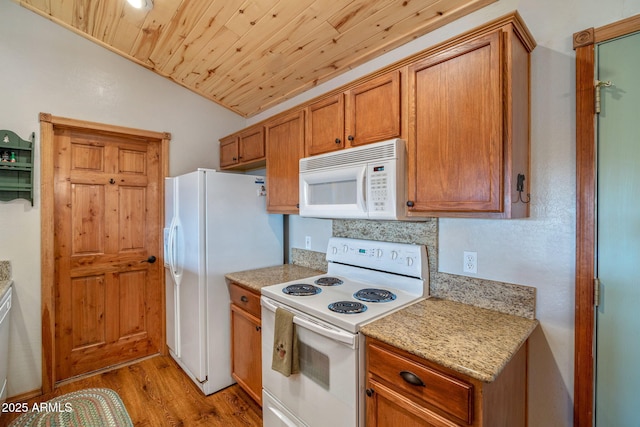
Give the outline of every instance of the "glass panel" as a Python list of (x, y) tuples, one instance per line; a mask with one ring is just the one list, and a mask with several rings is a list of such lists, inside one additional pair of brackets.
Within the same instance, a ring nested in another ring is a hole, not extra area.
[(309, 184), (309, 205), (324, 205), (353, 204), (357, 203), (357, 179), (351, 179), (353, 180), (338, 181), (327, 183)]
[(330, 390), (330, 360), (327, 355), (301, 341), (299, 341), (299, 348), (300, 372), (315, 382), (326, 390)]

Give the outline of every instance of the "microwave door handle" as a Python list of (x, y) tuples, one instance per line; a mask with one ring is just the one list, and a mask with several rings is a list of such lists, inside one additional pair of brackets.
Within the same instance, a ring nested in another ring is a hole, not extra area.
[(365, 165), (359, 172), (360, 176), (361, 186), (362, 186), (360, 194), (361, 196), (358, 201), (359, 205), (360, 205), (361, 211), (366, 212), (368, 211), (367, 206), (367, 166)]

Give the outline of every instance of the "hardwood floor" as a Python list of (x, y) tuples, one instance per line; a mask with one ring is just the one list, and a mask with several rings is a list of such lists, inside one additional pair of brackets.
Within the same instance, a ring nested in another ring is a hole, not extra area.
[[(236, 384), (208, 397), (203, 394), (169, 356), (157, 356), (128, 366), (75, 381), (60, 386), (52, 393), (27, 400), (30, 408), (35, 402), (43, 402), (60, 395), (85, 388), (102, 387), (113, 389), (120, 395), (135, 426), (157, 427), (162, 426), (182, 427), (201, 426), (262, 426), (262, 409)], [(1, 413), (0, 418), (0, 426), (6, 426), (21, 414), (13, 413)]]

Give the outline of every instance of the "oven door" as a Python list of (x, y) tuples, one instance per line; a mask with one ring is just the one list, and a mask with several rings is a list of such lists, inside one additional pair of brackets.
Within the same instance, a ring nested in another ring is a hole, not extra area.
[(340, 167), (327, 170), (318, 170), (301, 172), (299, 177), (300, 203), (299, 215), (305, 217), (330, 218), (368, 218), (366, 199), (367, 194), (366, 185), (367, 164)]
[[(267, 401), (263, 403), (264, 427), (282, 426), (339, 427), (356, 427), (358, 423), (358, 336), (315, 319), (289, 307), (263, 296), (261, 300), (262, 308), (262, 351), (263, 395), (269, 394)], [(273, 350), (275, 311), (278, 306), (292, 312), (300, 349), (300, 373), (286, 377), (271, 368)]]

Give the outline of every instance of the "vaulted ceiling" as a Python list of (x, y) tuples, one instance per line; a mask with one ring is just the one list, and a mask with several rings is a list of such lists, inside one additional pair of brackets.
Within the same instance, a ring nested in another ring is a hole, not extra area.
[(407, 42), (497, 0), (155, 0), (153, 10), (147, 11), (134, 9), (124, 0), (14, 0), (23, 6), (221, 105), (246, 117), (254, 115)]

